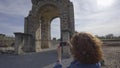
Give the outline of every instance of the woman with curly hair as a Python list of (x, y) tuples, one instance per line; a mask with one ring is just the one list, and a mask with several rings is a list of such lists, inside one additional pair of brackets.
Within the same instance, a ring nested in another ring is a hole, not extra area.
[[(101, 48), (102, 42), (97, 38), (91, 34), (89, 33), (81, 32), (79, 33), (75, 33), (71, 39), (69, 43), (68, 41), (69, 44), (71, 53), (74, 59), (71, 63), (68, 68), (101, 68), (100, 62), (103, 58), (102, 50)], [(57, 64), (53, 67), (56, 68), (62, 68), (61, 59), (61, 48), (62, 47), (58, 46), (58, 59)]]

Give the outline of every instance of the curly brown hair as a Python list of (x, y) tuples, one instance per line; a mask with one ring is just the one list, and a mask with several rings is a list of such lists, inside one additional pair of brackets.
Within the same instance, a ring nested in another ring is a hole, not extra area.
[(79, 63), (90, 64), (97, 63), (103, 59), (103, 55), (101, 47), (102, 43), (98, 38), (89, 33), (82, 32), (80, 33), (75, 33), (71, 39), (71, 41), (70, 41), (72, 46), (71, 50), (72, 48), (72, 53), (74, 57), (74, 59), (78, 60), (79, 61), (81, 62)]

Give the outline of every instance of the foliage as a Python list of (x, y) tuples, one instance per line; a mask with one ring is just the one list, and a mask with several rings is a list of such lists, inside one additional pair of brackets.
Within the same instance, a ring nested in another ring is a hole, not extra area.
[(114, 36), (114, 34), (108, 34), (104, 36), (100, 36), (96, 35), (96, 37), (100, 38), (98, 39), (107, 40), (117, 40), (115, 41), (120, 40), (120, 36)]

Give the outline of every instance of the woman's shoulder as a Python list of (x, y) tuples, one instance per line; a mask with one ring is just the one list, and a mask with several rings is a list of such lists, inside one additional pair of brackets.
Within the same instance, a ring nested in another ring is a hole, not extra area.
[(76, 61), (71, 62), (70, 66), (67, 68), (100, 68), (101, 66), (99, 62), (94, 64), (83, 64), (78, 61), (74, 60)]

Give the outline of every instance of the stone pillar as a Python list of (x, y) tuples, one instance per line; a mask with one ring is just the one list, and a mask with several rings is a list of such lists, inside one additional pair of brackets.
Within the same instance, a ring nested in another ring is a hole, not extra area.
[[(28, 52), (32, 52), (35, 51), (35, 35), (34, 37), (35, 33), (34, 28), (35, 21), (33, 20), (37, 18), (34, 18), (31, 14), (31, 12), (26, 18), (25, 16), (24, 23), (24, 34), (25, 32), (24, 36), (25, 38), (24, 39), (24, 43), (25, 47), (24, 45), (24, 51)], [(36, 27), (37, 27), (37, 26), (36, 25)], [(30, 35), (31, 35), (31, 36), (30, 37)]]
[(41, 50), (41, 42), (38, 38), (36, 41), (35, 39), (35, 52), (40, 52)]
[(23, 45), (23, 33), (14, 33), (15, 35), (15, 54), (22, 54), (23, 53), (22, 49)]
[(74, 10), (73, 3), (71, 1), (69, 4), (69, 17), (68, 15), (69, 19), (69, 25), (70, 23), (69, 27), (70, 33), (70, 37), (74, 34), (75, 30), (74, 19)]
[(34, 44), (33, 43), (33, 39), (32, 35), (28, 34), (24, 34), (23, 38), (24, 36), (24, 42), (23, 51), (26, 52), (33, 52), (35, 50), (32, 48)]
[[(70, 38), (69, 29), (69, 25), (68, 20), (69, 20), (67, 11), (64, 11), (61, 16), (61, 35), (62, 39), (61, 37), (62, 42), (67, 42)], [(69, 46), (63, 46), (62, 49), (62, 56), (65, 57), (70, 57), (69, 52)]]
[(49, 28), (50, 26), (48, 22), (42, 21), (41, 26), (41, 48), (45, 49), (43, 48), (49, 48), (50, 46), (50, 42), (48, 41), (50, 41), (49, 37), (50, 39), (49, 35), (50, 37), (49, 32)]
[(31, 41), (33, 45), (32, 46), (32, 50), (34, 50), (36, 52), (40, 52), (41, 50), (41, 40), (40, 42), (41, 34), (41, 25), (39, 19), (36, 15), (32, 16), (31, 15), (30, 19), (32, 23), (30, 29), (31, 29), (30, 32), (32, 33), (30, 33), (32, 36), (32, 40), (34, 41)]
[(35, 36), (35, 50), (36, 52), (40, 52), (41, 50), (41, 39), (40, 41), (41, 37), (41, 23), (36, 24), (38, 25), (38, 28), (36, 29)]
[[(69, 46), (63, 46), (62, 49), (62, 53), (63, 51), (62, 56), (65, 58), (69, 58), (70, 56), (70, 50)], [(62, 33), (62, 40), (63, 42), (67, 42), (70, 38), (70, 34), (68, 30), (63, 30)]]
[(24, 33), (28, 33), (28, 17), (25, 17), (24, 20)]

